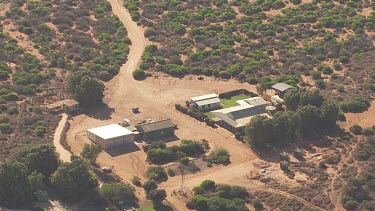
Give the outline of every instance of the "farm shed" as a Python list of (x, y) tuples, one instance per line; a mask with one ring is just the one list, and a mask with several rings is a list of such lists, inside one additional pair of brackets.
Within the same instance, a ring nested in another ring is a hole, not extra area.
[(253, 118), (258, 115), (263, 115), (269, 117), (271, 117), (269, 115), (265, 113), (265, 108), (262, 106), (254, 106), (246, 104), (242, 105), (241, 105), (223, 109), (222, 109), (210, 112), (222, 120), (217, 123), (222, 127), (234, 133), (241, 132), (242, 132), (244, 128), (251, 120)]
[(69, 99), (63, 99), (65, 100), (58, 101), (51, 104), (45, 106), (45, 110), (48, 112), (60, 112), (62, 111), (66, 113), (71, 113), (77, 111), (79, 108), (79, 104), (77, 101)]
[(294, 87), (285, 83), (277, 83), (274, 85), (270, 87), (275, 90), (278, 95), (283, 96), (285, 94), (287, 90), (293, 89)]
[(207, 94), (209, 95), (205, 95), (191, 98), (190, 101), (191, 106), (196, 109), (201, 111), (206, 110), (212, 110), (220, 107), (221, 106), (221, 102), (218, 96), (219, 95), (213, 94)]
[(173, 135), (175, 130), (175, 125), (169, 120), (171, 119), (166, 119), (164, 120), (147, 122), (147, 123), (140, 124), (135, 126), (145, 141), (150, 140), (160, 139), (161, 138), (171, 136)]
[(244, 99), (243, 101), (246, 103), (255, 107), (258, 106), (263, 106), (265, 108), (267, 106), (271, 105), (272, 103), (263, 99), (262, 97), (251, 97), (253, 98)]
[(110, 125), (94, 128), (87, 130), (87, 137), (94, 142), (98, 144), (104, 149), (108, 149), (128, 144), (134, 142), (134, 133), (131, 131), (117, 124), (110, 124)]

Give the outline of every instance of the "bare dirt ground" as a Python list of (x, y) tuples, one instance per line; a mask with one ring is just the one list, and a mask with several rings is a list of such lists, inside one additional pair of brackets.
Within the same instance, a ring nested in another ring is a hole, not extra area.
[[(174, 108), (174, 103), (182, 104), (191, 97), (211, 93), (219, 93), (242, 88), (257, 93), (254, 85), (242, 84), (234, 80), (224, 81), (218, 81), (213, 78), (205, 77), (203, 81), (197, 80), (197, 76), (187, 76), (182, 79), (174, 78), (158, 73), (154, 73), (155, 77), (150, 77), (142, 81), (135, 81), (131, 74), (138, 66), (144, 49), (147, 43), (143, 34), (144, 30), (131, 20), (130, 14), (123, 6), (121, 1), (113, 0), (108, 0), (111, 4), (114, 12), (124, 24), (132, 41), (127, 62), (122, 66), (119, 74), (112, 80), (106, 84), (104, 103), (108, 106), (87, 114), (83, 114), (75, 117), (71, 120), (71, 126), (67, 136), (67, 141), (75, 155), (80, 153), (84, 143), (89, 142), (86, 136), (87, 129), (112, 123), (118, 123), (127, 118), (134, 123), (146, 119), (155, 119), (170, 118), (179, 128), (176, 132), (177, 140), (168, 144), (177, 144), (179, 139), (185, 138), (198, 140), (203, 138), (209, 141), (211, 148), (224, 147), (229, 151), (232, 163), (228, 166), (218, 166), (193, 174), (186, 175), (183, 187), (190, 190), (204, 180), (209, 179), (222, 183), (244, 186), (253, 190), (260, 186), (263, 190), (293, 198), (309, 207), (318, 208), (312, 204), (297, 196), (265, 187), (259, 181), (247, 179), (260, 170), (255, 164), (262, 161), (247, 145), (235, 140), (233, 134), (221, 128), (214, 129), (189, 117), (178, 112)], [(124, 149), (127, 153), (116, 156), (112, 156), (106, 152), (101, 153), (97, 161), (100, 166), (111, 166), (117, 174), (128, 183), (135, 174), (146, 181), (145, 171), (149, 165), (146, 161), (146, 154), (137, 147), (133, 149)], [(185, 205), (186, 199), (170, 194), (175, 190), (179, 190), (181, 186), (181, 178), (176, 175), (159, 186), (166, 189), (168, 195), (167, 199), (176, 211), (188, 210)], [(279, 168), (277, 162), (268, 162), (269, 166), (276, 169), (267, 176), (271, 177), (290, 187), (297, 185), (296, 181), (287, 177)], [(145, 196), (142, 189), (137, 188), (138, 196), (142, 202)], [(140, 108), (140, 114), (133, 114), (131, 110), (135, 106)]]
[(54, 145), (56, 149), (56, 151), (59, 155), (61, 160), (65, 162), (70, 162), (70, 159), (71, 153), (64, 148), (61, 144), (60, 142), (60, 138), (62, 134), (63, 129), (68, 119), (68, 115), (64, 113), (63, 112), (62, 117), (55, 131), (53, 142)]
[(341, 123), (340, 122), (340, 126), (344, 128), (345, 130), (349, 130), (349, 128), (355, 124), (357, 124), (363, 127), (371, 127), (374, 125), (375, 125), (374, 119), (375, 115), (375, 101), (373, 101), (372, 100), (371, 105), (368, 110), (362, 113), (347, 113), (345, 114), (346, 118), (346, 121)]

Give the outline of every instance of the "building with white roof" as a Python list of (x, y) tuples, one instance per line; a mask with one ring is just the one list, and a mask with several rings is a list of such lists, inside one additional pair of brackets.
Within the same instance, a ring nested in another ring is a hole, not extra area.
[(191, 98), (190, 101), (192, 107), (197, 109), (198, 110), (202, 111), (207, 110), (211, 110), (219, 108), (221, 106), (221, 102), (218, 96), (219, 95), (213, 94), (207, 94), (209, 95), (205, 95)]
[(127, 144), (135, 142), (134, 141), (134, 133), (131, 131), (117, 124), (112, 124), (104, 126), (90, 129), (87, 130), (87, 137), (92, 141), (98, 144), (104, 149), (108, 149)]

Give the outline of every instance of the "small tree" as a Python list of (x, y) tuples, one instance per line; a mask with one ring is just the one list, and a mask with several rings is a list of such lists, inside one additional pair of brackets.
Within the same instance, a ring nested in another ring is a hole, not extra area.
[(134, 79), (139, 80), (141, 80), (145, 78), (146, 76), (145, 72), (143, 70), (137, 69), (135, 71), (134, 70), (132, 74), (134, 78)]
[(95, 163), (98, 156), (102, 150), (100, 146), (96, 144), (85, 144), (80, 155), (89, 161), (93, 164)]
[(256, 210), (262, 210), (263, 209), (263, 205), (260, 199), (259, 198), (255, 198), (251, 200), (251, 201), (253, 205)]
[(148, 195), (150, 199), (155, 205), (159, 205), (161, 204), (164, 199), (165, 201), (165, 199), (167, 195), (166, 196), (166, 191), (163, 189), (160, 189), (156, 190), (151, 190)]
[(154, 190), (158, 188), (158, 187), (157, 183), (153, 180), (148, 180), (150, 181), (146, 181), (143, 185), (144, 186), (142, 186), (147, 193), (151, 191), (152, 190)]
[(120, 184), (106, 184), (105, 182), (101, 188), (101, 192), (104, 198), (108, 202), (112, 204), (118, 203), (119, 201), (130, 200), (134, 200), (135, 198), (134, 190), (129, 186), (128, 185)]
[(356, 135), (360, 135), (362, 132), (362, 127), (360, 125), (356, 124), (357, 125), (354, 125), (349, 128), (350, 132), (351, 132)]

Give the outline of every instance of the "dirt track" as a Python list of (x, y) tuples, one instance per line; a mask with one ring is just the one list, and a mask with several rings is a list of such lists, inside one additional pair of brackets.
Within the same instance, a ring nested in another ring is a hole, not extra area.
[[(242, 143), (235, 140), (233, 134), (221, 128), (213, 129), (189, 117), (178, 112), (174, 108), (175, 103), (183, 103), (191, 97), (214, 92), (218, 93), (243, 88), (256, 92), (255, 86), (240, 83), (234, 80), (226, 81), (219, 81), (206, 77), (203, 81), (197, 80), (197, 76), (188, 76), (183, 79), (179, 79), (161, 75), (157, 78), (149, 78), (143, 81), (135, 81), (131, 74), (138, 66), (144, 49), (147, 43), (143, 35), (143, 29), (131, 20), (130, 15), (120, 2), (116, 0), (108, 0), (111, 4), (114, 12), (124, 24), (132, 41), (128, 60), (121, 68), (120, 72), (114, 79), (107, 83), (104, 102), (109, 106), (89, 115), (81, 115), (74, 117), (67, 135), (67, 141), (74, 153), (79, 153), (84, 143), (88, 141), (84, 131), (90, 128), (123, 121), (126, 117), (134, 123), (146, 119), (154, 119), (169, 118), (180, 128), (175, 132), (178, 139), (188, 138), (197, 140), (204, 138), (209, 140), (211, 148), (224, 146), (231, 155), (231, 164), (227, 166), (220, 166), (192, 175), (187, 175), (185, 186), (190, 189), (207, 179), (212, 179), (219, 183), (226, 183), (234, 185), (241, 185), (250, 184), (246, 177), (249, 171), (254, 168), (253, 163), (260, 160), (249, 147)], [(116, 173), (126, 181), (130, 181), (134, 175), (138, 175), (145, 180), (145, 171), (148, 166), (146, 162), (146, 155), (143, 151), (139, 150), (113, 157), (105, 152), (99, 156), (98, 163), (102, 166), (106, 165), (114, 167)], [(159, 186), (167, 190), (168, 194), (167, 199), (177, 211), (187, 210), (184, 202), (171, 196), (172, 191), (180, 188), (180, 177), (174, 177)], [(130, 109), (137, 105), (140, 109), (141, 114), (133, 114)], [(143, 190), (137, 189), (139, 193), (138, 197), (142, 200), (144, 196)], [(281, 174), (277, 177), (285, 179), (285, 175)], [(270, 164), (275, 166), (277, 169), (277, 164)], [(179, 143), (175, 141), (170, 143)]]
[(61, 135), (66, 122), (67, 122), (68, 116), (68, 115), (64, 113), (63, 112), (62, 117), (55, 131), (54, 136), (53, 143), (56, 149), (56, 151), (59, 155), (61, 160), (65, 162), (70, 162), (70, 159), (71, 153), (68, 151), (61, 145), (60, 140)]

